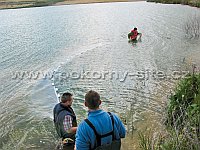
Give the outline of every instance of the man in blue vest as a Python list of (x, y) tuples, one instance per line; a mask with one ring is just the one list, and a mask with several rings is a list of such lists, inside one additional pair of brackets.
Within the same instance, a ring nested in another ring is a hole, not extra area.
[(106, 112), (99, 108), (101, 104), (101, 102), (100, 97), (98, 93), (94, 91), (89, 91), (85, 96), (85, 106), (88, 107), (88, 118), (81, 122), (77, 130), (76, 136), (76, 140), (75, 144), (76, 146), (76, 150), (91, 150), (95, 149), (96, 150), (100, 149), (103, 150), (103, 149), (108, 150), (119, 150), (121, 146), (121, 138), (124, 138), (126, 133), (125, 128), (123, 124), (119, 118), (113, 113)]
[(72, 108), (71, 107), (73, 101), (73, 97), (71, 93), (64, 93), (61, 97), (61, 102), (55, 105), (53, 112), (54, 116), (54, 122), (56, 129), (57, 132), (60, 138), (62, 138), (63, 142), (64, 145), (69, 147), (73, 147), (75, 142), (75, 136), (77, 128), (77, 123), (75, 114)]

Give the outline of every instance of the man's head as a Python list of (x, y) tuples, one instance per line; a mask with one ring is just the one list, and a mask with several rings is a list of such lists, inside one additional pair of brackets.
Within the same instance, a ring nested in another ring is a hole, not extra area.
[(134, 29), (135, 30), (137, 30), (136, 26)]
[(66, 92), (67, 93), (63, 93), (63, 95), (61, 97), (61, 102), (66, 106), (71, 106), (73, 101), (73, 97), (71, 96), (74, 96), (70, 93)]
[(90, 90), (85, 96), (85, 106), (89, 108), (90, 109), (94, 110), (98, 109), (101, 103), (100, 96), (97, 92)]

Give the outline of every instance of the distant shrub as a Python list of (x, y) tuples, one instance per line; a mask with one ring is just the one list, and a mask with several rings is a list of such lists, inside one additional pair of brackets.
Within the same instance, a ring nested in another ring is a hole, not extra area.
[(199, 38), (200, 34), (200, 16), (195, 15), (190, 17), (189, 17), (184, 26), (184, 29), (187, 37), (190, 38)]
[(189, 5), (197, 7), (200, 7), (200, 0), (147, 0), (147, 2), (154, 2), (159, 3), (174, 4), (180, 4)]

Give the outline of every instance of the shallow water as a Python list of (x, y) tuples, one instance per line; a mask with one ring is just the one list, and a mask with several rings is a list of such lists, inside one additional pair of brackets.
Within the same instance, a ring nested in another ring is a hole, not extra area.
[[(86, 117), (87, 111), (83, 104), (84, 95), (89, 89), (97, 90), (101, 95), (103, 102), (102, 107), (106, 110), (116, 112), (123, 120), (127, 122), (126, 126), (129, 132), (132, 133), (132, 123), (141, 125), (145, 117), (141, 114), (144, 112), (150, 112), (153, 114), (161, 114), (163, 106), (167, 96), (176, 81), (172, 79), (167, 80), (153, 79), (152, 74), (153, 70), (166, 72), (170, 74), (172, 70), (183, 69), (185, 63), (189, 64), (193, 61), (198, 64), (200, 55), (199, 50), (200, 42), (197, 40), (188, 40), (185, 36), (183, 28), (185, 22), (191, 15), (200, 14), (199, 9), (193, 8), (188, 6), (174, 5), (166, 5), (143, 2), (138, 2), (134, 3), (119, 3), (91, 4), (64, 6), (58, 6), (9, 10), (1, 10), (0, 13), (0, 80), (1, 84), (0, 89), (0, 103), (2, 107), (0, 109), (0, 149), (37, 149), (53, 149), (56, 143), (57, 137), (52, 121), (52, 112), (53, 106), (58, 102), (52, 85), (52, 81), (60, 94), (65, 91), (71, 91), (74, 95), (74, 107), (80, 122), (84, 118)], [(127, 34), (133, 26), (137, 26), (139, 31), (143, 34), (141, 43), (132, 44), (127, 42)], [(138, 72), (146, 71), (150, 71), (151, 76), (144, 78), (138, 78)], [(26, 72), (24, 77), (19, 76), (15, 79), (16, 73), (21, 73)], [(32, 72), (36, 74), (30, 77), (27, 72)], [(42, 74), (47, 74), (46, 79), (41, 79), (45, 76)], [(130, 146), (123, 149), (132, 149)], [(54, 74), (54, 81), (51, 75)]]

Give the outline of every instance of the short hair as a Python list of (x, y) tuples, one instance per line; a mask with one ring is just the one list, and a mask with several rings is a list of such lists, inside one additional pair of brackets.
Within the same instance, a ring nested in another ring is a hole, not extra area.
[(61, 102), (64, 103), (70, 100), (71, 96), (74, 96), (70, 93), (66, 92), (67, 93), (63, 93), (63, 95), (61, 97)]
[(137, 30), (136, 26), (134, 29), (135, 30)]
[(85, 95), (85, 100), (88, 105), (88, 108), (93, 109), (97, 109), (99, 107), (100, 103), (99, 104), (100, 99), (100, 95), (96, 92), (91, 90)]

